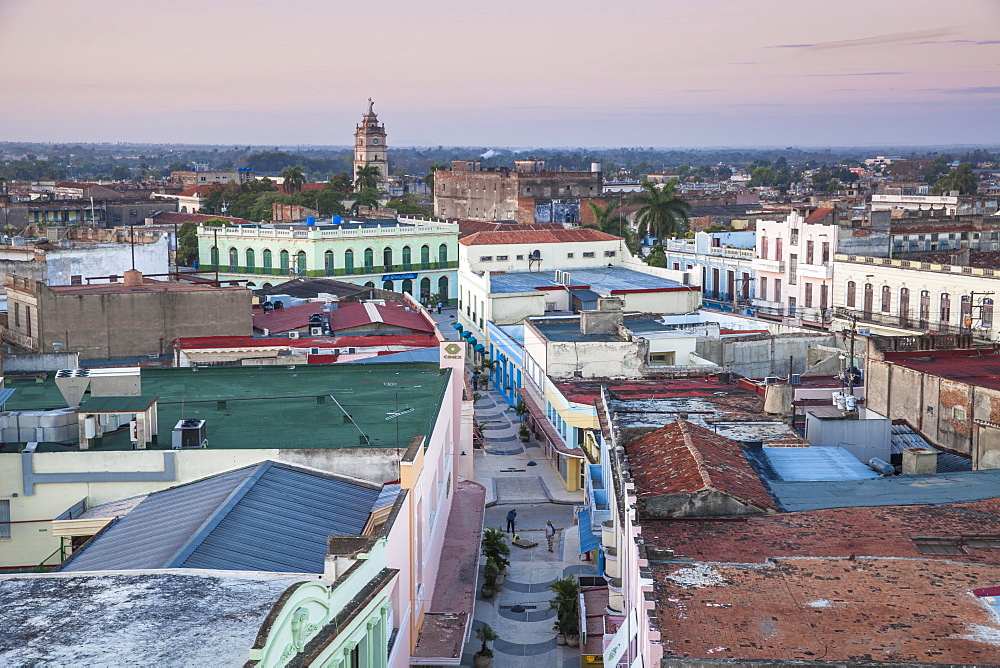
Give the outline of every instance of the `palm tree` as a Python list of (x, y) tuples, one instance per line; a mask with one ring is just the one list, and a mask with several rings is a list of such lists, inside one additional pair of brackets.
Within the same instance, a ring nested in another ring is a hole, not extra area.
[(568, 637), (579, 636), (580, 631), (579, 618), (579, 602), (580, 586), (578, 581), (571, 575), (553, 582), (546, 587), (554, 594), (550, 601), (549, 610), (557, 611), (557, 618), (554, 625), (556, 632)]
[(364, 206), (371, 208), (377, 208), (379, 203), (377, 191), (373, 188), (366, 188), (361, 189), (357, 194), (357, 196), (351, 208), (355, 213), (359, 207)]
[(624, 215), (617, 211), (620, 202), (611, 201), (604, 208), (597, 202), (589, 200), (588, 204), (595, 218), (594, 224), (587, 224), (582, 227), (597, 229), (608, 234), (622, 237), (631, 252), (635, 254), (639, 249), (631, 225)]
[(366, 165), (357, 168), (354, 184), (355, 192), (360, 192), (367, 188), (373, 189), (377, 189), (382, 177), (380, 169), (377, 165), (364, 164)]
[(639, 206), (636, 216), (639, 226), (639, 236), (644, 238), (648, 232), (661, 243), (664, 239), (677, 234), (681, 229), (681, 224), (688, 221), (691, 211), (691, 205), (674, 192), (679, 181), (672, 179), (659, 187), (646, 181), (642, 185), (642, 191), (632, 196), (630, 202)]
[(281, 174), (283, 181), (284, 190), (288, 194), (293, 194), (301, 191), (302, 187), (306, 180), (305, 174), (300, 166), (289, 166), (284, 169)]

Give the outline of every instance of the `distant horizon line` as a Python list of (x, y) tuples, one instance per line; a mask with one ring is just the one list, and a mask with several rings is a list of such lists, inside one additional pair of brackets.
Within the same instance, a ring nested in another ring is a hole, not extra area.
[[(1000, 149), (1000, 143), (991, 143), (863, 144), (795, 144), (783, 146), (779, 144), (741, 145), (732, 144), (655, 146), (637, 145), (586, 146), (580, 145), (540, 145), (502, 146), (495, 144), (401, 144), (386, 146), (390, 153), (394, 148), (417, 149), (487, 149), (520, 152), (535, 150), (589, 150), (600, 151), (629, 149), (663, 151), (680, 150), (706, 151), (723, 149), (734, 150), (783, 150), (852, 149), (932, 149), (939, 148)], [(238, 149), (316, 150), (321, 149), (353, 150), (353, 145), (349, 144), (265, 143), (232, 143), (132, 141), (63, 141), (41, 140), (0, 140), (0, 146), (23, 144), (56, 145), (137, 146), (162, 147), (220, 147)]]

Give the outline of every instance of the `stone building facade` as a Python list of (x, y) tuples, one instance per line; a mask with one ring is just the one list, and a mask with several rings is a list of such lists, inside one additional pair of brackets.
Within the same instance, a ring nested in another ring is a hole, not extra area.
[(483, 170), (480, 161), (468, 161), (453, 161), (451, 171), (441, 170), (435, 173), (434, 187), (435, 215), (441, 218), (489, 221), (512, 220), (522, 223), (562, 223), (568, 225), (578, 225), (581, 221), (582, 210), (588, 200), (601, 198), (603, 186), (601, 171), (546, 171), (544, 161), (532, 160), (515, 161), (515, 170), (497, 169)]

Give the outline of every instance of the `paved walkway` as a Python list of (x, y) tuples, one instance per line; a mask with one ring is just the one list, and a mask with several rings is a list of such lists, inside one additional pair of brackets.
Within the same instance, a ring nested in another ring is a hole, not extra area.
[[(502, 668), (579, 667), (579, 649), (557, 646), (553, 629), (554, 612), (548, 611), (549, 583), (568, 574), (596, 573), (596, 567), (583, 561), (579, 554), (579, 533), (574, 523), (573, 506), (583, 504), (583, 492), (568, 492), (537, 442), (521, 443), (518, 437), (519, 420), (498, 392), (480, 389), (483, 396), (476, 404), (476, 422), (486, 424), (484, 431), (485, 449), (475, 451), (475, 480), (487, 489), (486, 527), (506, 527), (505, 516), (512, 507), (517, 509), (517, 535), (539, 544), (531, 549), (512, 547), (511, 564), (500, 593), (491, 600), (476, 599), (474, 626), (487, 622), (501, 637), (494, 644), (494, 665)], [(544, 533), (545, 521), (552, 521), (557, 530), (554, 552), (548, 552)], [(472, 656), (480, 647), (474, 636), (463, 652), (463, 666), (472, 666)]]

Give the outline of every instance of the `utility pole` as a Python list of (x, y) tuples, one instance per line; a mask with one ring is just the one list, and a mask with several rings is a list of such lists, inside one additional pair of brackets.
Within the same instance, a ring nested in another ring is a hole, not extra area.
[(850, 334), (850, 356), (848, 360), (847, 368), (846, 372), (848, 376), (848, 388), (849, 396), (854, 396), (855, 374), (854, 370), (855, 366), (854, 361), (856, 328), (857, 316), (852, 313), (851, 317), (852, 323)]

